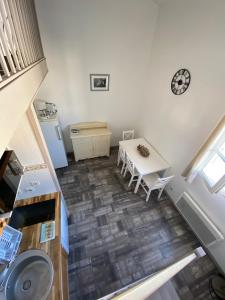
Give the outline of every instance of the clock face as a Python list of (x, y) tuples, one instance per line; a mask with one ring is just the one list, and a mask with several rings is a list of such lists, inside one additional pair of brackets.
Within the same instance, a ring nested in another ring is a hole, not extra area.
[(179, 69), (181, 70), (177, 71), (173, 77), (171, 84), (171, 88), (172, 92), (176, 95), (180, 95), (184, 93), (187, 89), (189, 85), (191, 80), (191, 76), (189, 71), (186, 69)]

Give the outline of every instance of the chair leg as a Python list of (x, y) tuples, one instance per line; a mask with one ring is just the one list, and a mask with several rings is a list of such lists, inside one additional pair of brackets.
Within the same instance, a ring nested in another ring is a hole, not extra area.
[(125, 171), (123, 175), (123, 177), (125, 177), (127, 173), (127, 168), (126, 166)]
[(133, 182), (134, 176), (135, 175), (132, 175), (128, 185), (129, 188), (131, 184)]
[(118, 153), (117, 166), (119, 166), (120, 162), (120, 154)]
[(123, 162), (122, 169), (121, 170), (121, 174), (123, 174), (125, 167), (125, 162)]
[(162, 188), (159, 193), (158, 196), (158, 200), (159, 200), (162, 194), (163, 190), (163, 188)]
[(139, 175), (137, 181), (136, 186), (134, 192), (136, 194), (140, 185), (142, 179), (142, 175)]
[(147, 194), (146, 201), (147, 202), (148, 202), (151, 192), (150, 188)]

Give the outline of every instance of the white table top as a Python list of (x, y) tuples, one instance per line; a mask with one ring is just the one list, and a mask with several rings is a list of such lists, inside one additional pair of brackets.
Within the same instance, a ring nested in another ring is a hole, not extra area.
[[(143, 138), (139, 138), (137, 139), (127, 140), (119, 142), (120, 147), (122, 147), (126, 152), (126, 153), (130, 159), (134, 164), (136, 168), (141, 175), (146, 175), (152, 173), (158, 172), (169, 168), (170, 166), (166, 160), (158, 153), (156, 149)], [(137, 147), (139, 144), (143, 145), (149, 149), (150, 153), (149, 157), (144, 157), (138, 152)]]

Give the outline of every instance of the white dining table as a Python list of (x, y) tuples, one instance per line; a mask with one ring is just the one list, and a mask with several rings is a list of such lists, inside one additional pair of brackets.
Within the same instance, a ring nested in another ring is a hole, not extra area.
[[(143, 176), (146, 175), (168, 169), (170, 166), (169, 164), (152, 145), (143, 138), (138, 138), (136, 139), (120, 141), (119, 145), (124, 151), (125, 149), (126, 154), (133, 163), (139, 174), (136, 186), (134, 191), (135, 193), (137, 192)], [(141, 155), (137, 149), (137, 147), (139, 144), (143, 145), (149, 149), (150, 154), (148, 157), (144, 157)]]

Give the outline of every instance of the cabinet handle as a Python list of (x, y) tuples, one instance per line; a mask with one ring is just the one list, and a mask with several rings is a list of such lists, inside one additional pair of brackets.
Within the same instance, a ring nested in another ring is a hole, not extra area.
[(62, 137), (60, 127), (58, 124), (57, 126), (55, 126), (56, 133), (58, 138), (58, 140), (62, 140)]

